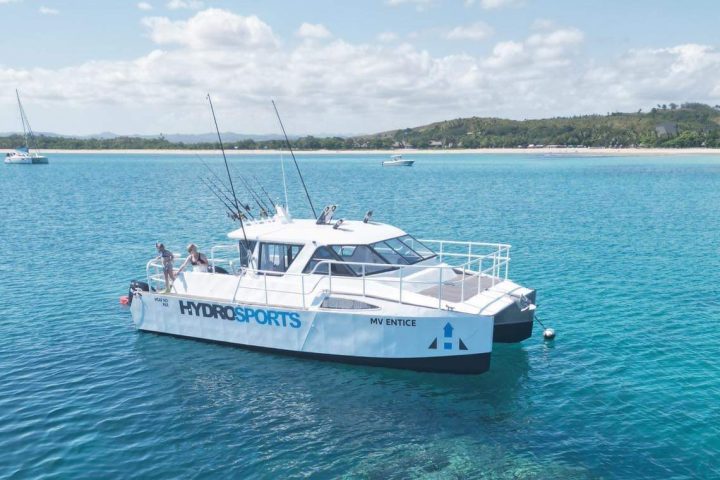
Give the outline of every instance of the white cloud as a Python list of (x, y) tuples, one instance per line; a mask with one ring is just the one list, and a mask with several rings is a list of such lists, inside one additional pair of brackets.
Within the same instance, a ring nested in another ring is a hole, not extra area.
[(454, 28), (445, 34), (446, 38), (456, 40), (482, 40), (492, 35), (494, 29), (484, 22), (477, 22), (470, 25), (460, 26)]
[(5, 4), (16, 3), (18, 3), (24, 0), (0, 0), (0, 5)]
[(311, 39), (322, 39), (331, 37), (332, 35), (328, 29), (322, 24), (316, 24), (304, 23), (298, 28), (297, 35), (302, 38)]
[(204, 7), (204, 2), (199, 0), (171, 0), (167, 2), (166, 7), (172, 10), (185, 9), (198, 10)]
[(144, 11), (148, 11), (153, 9), (153, 7), (150, 3), (144, 2), (140, 2), (137, 4), (137, 8)]
[[(493, 45), (486, 54), (434, 54), (407, 43), (356, 43), (333, 37), (321, 42), (284, 42), (259, 17), (238, 15), (225, 10), (207, 9), (180, 21), (157, 16), (142, 20), (156, 49), (132, 61), (94, 61), (61, 68), (14, 68), (0, 65), (0, 111), (14, 108), (10, 92), (21, 83), (28, 108), (45, 110), (36, 116), (37, 129), (80, 133), (106, 130), (129, 133), (207, 130), (211, 125), (204, 99), (205, 92), (212, 92), (223, 128), (236, 131), (274, 132), (278, 129), (268, 100), (276, 98), (292, 133), (369, 132), (418, 125), (438, 120), (472, 115), (524, 118), (646, 108), (658, 103), (689, 100), (720, 103), (720, 49), (709, 45), (685, 44), (663, 48), (630, 50), (616, 58), (600, 61), (588, 57), (581, 31), (567, 26), (530, 31), (525, 38), (507, 39)], [(0, 131), (17, 128), (14, 116), (1, 116)]]
[(39, 13), (43, 15), (57, 15), (60, 13), (58, 9), (50, 8), (45, 6), (41, 6), (38, 10)]
[(196, 14), (188, 20), (173, 21), (165, 17), (149, 17), (142, 20), (143, 25), (149, 29), (150, 37), (157, 44), (184, 45), (196, 50), (229, 47), (239, 48), (243, 47), (266, 48), (273, 48), (277, 46), (277, 40), (270, 27), (256, 16), (240, 16), (225, 10), (215, 9), (207, 9)]

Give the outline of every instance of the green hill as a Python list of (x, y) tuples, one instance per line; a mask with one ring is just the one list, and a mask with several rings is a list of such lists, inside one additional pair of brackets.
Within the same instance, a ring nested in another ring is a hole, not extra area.
[[(516, 121), (504, 119), (475, 117), (450, 120), (418, 127), (348, 138), (336, 137), (318, 138), (311, 136), (302, 137), (291, 141), (296, 150), (384, 149), (409, 147), (418, 148), (509, 148), (544, 145), (602, 147), (650, 147), (673, 148), (702, 147), (720, 148), (720, 105), (713, 107), (698, 103), (672, 104), (655, 107), (648, 112), (622, 113)], [(190, 143), (172, 142), (161, 136), (157, 138), (127, 137), (83, 139), (70, 137), (40, 135), (36, 137), (36, 147), (42, 149), (216, 149), (216, 143)], [(246, 139), (226, 143), (226, 149), (280, 149), (286, 147), (281, 140), (258, 140)], [(15, 148), (24, 142), (19, 134), (0, 137), (0, 148)]]
[(375, 146), (410, 145), (417, 148), (472, 148), (513, 147), (535, 145), (589, 146), (598, 147), (625, 147), (636, 146), (677, 148), (682, 147), (720, 147), (720, 106), (713, 107), (695, 102), (681, 105), (660, 106), (648, 112), (618, 113), (519, 121), (496, 118), (485, 118), (475, 117), (450, 120), (419, 127), (386, 132), (358, 138), (359, 142)]

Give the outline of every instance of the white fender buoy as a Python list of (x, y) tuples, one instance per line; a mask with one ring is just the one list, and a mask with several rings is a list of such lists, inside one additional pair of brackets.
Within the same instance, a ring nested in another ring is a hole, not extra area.
[(556, 334), (553, 328), (546, 328), (543, 332), (543, 336), (545, 340), (552, 340), (555, 338)]

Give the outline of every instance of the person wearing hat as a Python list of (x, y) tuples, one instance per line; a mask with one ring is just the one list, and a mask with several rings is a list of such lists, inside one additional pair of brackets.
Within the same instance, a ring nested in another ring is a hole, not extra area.
[(163, 267), (163, 271), (165, 282), (166, 288), (164, 293), (168, 293), (172, 285), (172, 281), (174, 281), (173, 267), (174, 257), (173, 253), (166, 249), (163, 243), (157, 242), (156, 244), (156, 248), (159, 254), (156, 259), (162, 261)]
[(198, 251), (197, 247), (194, 243), (188, 244), (187, 250), (189, 254), (188, 256), (178, 270), (176, 276), (179, 275), (188, 264), (191, 264), (193, 268), (193, 272), (208, 272), (208, 260), (206, 256)]

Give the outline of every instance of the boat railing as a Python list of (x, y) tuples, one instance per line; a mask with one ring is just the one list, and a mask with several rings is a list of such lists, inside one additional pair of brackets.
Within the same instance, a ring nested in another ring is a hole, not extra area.
[[(362, 296), (368, 296), (368, 282), (372, 285), (383, 284), (395, 284), (397, 288), (394, 294), (385, 299), (408, 304), (407, 293), (419, 293), (424, 285), (425, 291), (432, 289), (437, 300), (437, 309), (443, 309), (444, 291), (447, 287), (459, 288), (459, 300), (464, 301), (469, 293), (475, 295), (507, 279), (509, 256), (492, 253), (483, 255), (473, 254), (469, 261), (456, 265), (445, 264), (429, 265), (382, 264), (386, 268), (394, 269), (396, 275), (388, 276), (380, 276), (372, 274), (378, 269), (378, 264), (372, 263), (325, 260), (318, 262), (310, 273), (318, 276), (317, 272), (324, 264), (328, 272), (320, 274), (327, 280), (327, 293), (347, 294), (352, 293), (337, 287), (338, 280), (342, 278), (342, 284), (346, 284), (348, 280), (360, 282)], [(332, 265), (344, 265), (359, 273), (356, 277), (334, 274)], [(476, 281), (474, 285), (468, 285), (466, 280), (475, 276)], [(427, 275), (428, 272), (437, 272), (437, 275)], [(486, 283), (482, 282), (483, 278), (487, 279)], [(424, 275), (413, 275), (422, 272)]]
[(500, 260), (502, 260), (502, 267), (501, 276), (507, 280), (509, 272), (510, 253), (511, 245), (498, 243), (474, 242), (425, 239), (420, 239), (419, 242), (435, 251), (438, 256), (438, 261), (442, 263), (447, 263), (452, 265), (458, 260), (464, 260), (464, 262), (454, 265), (459, 268), (464, 263), (468, 263), (477, 258), (485, 258), (494, 255)]
[[(314, 296), (319, 289), (328, 294), (345, 294), (377, 297), (400, 303), (413, 303), (407, 295), (433, 291), (431, 297), (437, 298), (436, 309), (449, 308), (444, 294), (446, 289), (455, 289), (461, 302), (470, 296), (476, 295), (508, 278), (510, 245), (473, 242), (463, 242), (432, 240), (421, 240), (425, 244), (439, 244), (437, 264), (429, 265), (424, 262), (417, 264), (382, 264), (383, 269), (388, 269), (387, 274), (377, 274), (379, 264), (336, 260), (321, 260), (309, 273), (293, 273), (253, 269), (244, 269), (239, 265), (238, 244), (220, 244), (211, 248), (210, 266), (228, 266), (228, 273), (239, 276), (232, 300), (247, 297), (241, 292), (261, 292), (259, 301), (269, 305), (277, 305), (273, 298), (297, 296), (299, 305), (307, 309), (309, 296)], [(146, 264), (148, 283), (154, 290), (165, 286), (162, 261), (155, 257)], [(350, 276), (334, 273), (341, 266), (349, 268), (357, 274)], [(241, 282), (247, 274), (261, 281), (257, 282)], [(396, 286), (391, 293), (377, 285)], [(234, 259), (223, 258), (223, 254), (235, 255)], [(176, 256), (174, 262), (183, 262), (184, 258)], [(348, 285), (358, 285), (357, 289), (348, 289)], [(477, 253), (483, 249), (488, 253)], [(279, 283), (272, 279), (283, 279)], [(471, 278), (474, 282), (465, 282)]]
[(240, 259), (238, 242), (231, 244), (218, 244), (211, 247), (210, 254), (209, 263), (214, 272), (216, 266), (222, 267), (232, 274), (240, 273), (241, 268), (239, 260)]
[(166, 288), (163, 272), (163, 261), (159, 258), (153, 258), (146, 263), (146, 276), (148, 285), (151, 291), (160, 290)]

